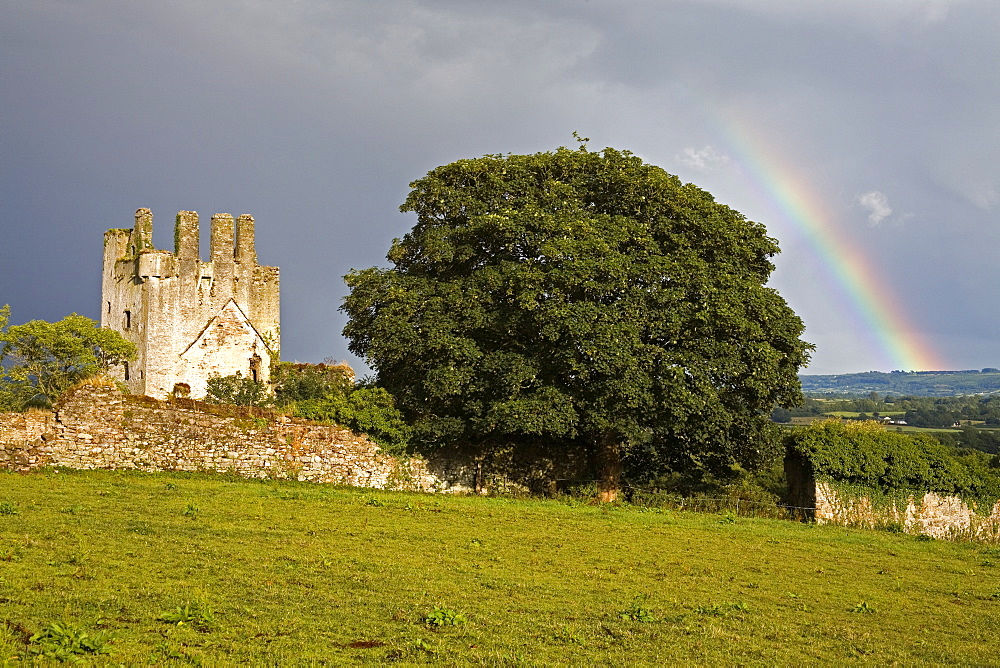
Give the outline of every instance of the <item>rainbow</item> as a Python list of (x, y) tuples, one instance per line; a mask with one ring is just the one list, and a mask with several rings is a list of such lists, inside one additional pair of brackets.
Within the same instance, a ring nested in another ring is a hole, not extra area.
[(830, 280), (855, 315), (860, 326), (896, 370), (938, 370), (947, 368), (937, 353), (924, 339), (919, 329), (909, 318), (901, 306), (902, 302), (887, 288), (888, 282), (881, 277), (865, 253), (852, 242), (837, 225), (838, 217), (825, 203), (819, 190), (791, 168), (783, 167), (788, 163), (772, 143), (758, 140), (753, 132), (745, 131), (737, 121), (721, 123), (729, 147), (754, 188), (764, 200), (775, 206), (795, 227), (820, 261)]

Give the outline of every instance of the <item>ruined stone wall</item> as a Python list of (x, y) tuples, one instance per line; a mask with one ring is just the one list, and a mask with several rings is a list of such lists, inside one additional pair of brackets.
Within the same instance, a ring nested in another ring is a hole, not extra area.
[(815, 486), (815, 505), (814, 518), (817, 523), (827, 523), (850, 526), (860, 526), (872, 528), (895, 526), (907, 533), (930, 536), (939, 539), (975, 539), (996, 542), (1000, 537), (1000, 501), (990, 509), (976, 508), (959, 497), (940, 495), (932, 492), (909, 496), (899, 503), (874, 503), (870, 497), (839, 489), (835, 483), (819, 482)]
[[(152, 213), (147, 209), (137, 210), (133, 229), (110, 229), (105, 235), (104, 270), (102, 286), (102, 325), (112, 328), (137, 345), (137, 360), (115, 372), (132, 393), (165, 399), (179, 382), (189, 386), (191, 397), (204, 397), (207, 379), (211, 374), (255, 376), (261, 383), (268, 380), (271, 358), (280, 347), (279, 302), (279, 275), (277, 267), (260, 267), (256, 260), (254, 219), (242, 214), (236, 222), (230, 214), (215, 214), (211, 221), (211, 260), (202, 263), (199, 256), (200, 233), (197, 212), (179, 211), (175, 224), (175, 251), (156, 250), (152, 244)], [(221, 317), (222, 326), (234, 331), (231, 321), (239, 321), (235, 337), (212, 336), (212, 329)]]
[(588, 464), (582, 452), (555, 459), (502, 451), (482, 459), (472, 452), (443, 452), (429, 458), (398, 458), (386, 454), (368, 438), (345, 429), (255, 410), (208, 405), (192, 400), (159, 401), (151, 398), (122, 395), (113, 385), (99, 383), (82, 385), (61, 397), (51, 413), (0, 414), (0, 467), (24, 470), (46, 466), (62, 466), (79, 469), (135, 469), (147, 471), (206, 471), (231, 472), (249, 478), (293, 478), (298, 480), (369, 487), (451, 492), (546, 491), (556, 478), (579, 474)]
[(904, 532), (941, 539), (965, 538), (997, 542), (1000, 538), (1000, 500), (991, 508), (978, 508), (956, 496), (939, 495), (933, 492), (909, 494), (893, 499), (872, 490), (856, 489), (850, 486), (827, 480), (817, 480), (810, 462), (799, 453), (789, 448), (785, 454), (784, 468), (787, 485), (786, 501), (802, 519), (831, 524), (872, 528), (897, 527)]
[(32, 411), (24, 413), (0, 413), (0, 468), (27, 471), (38, 466), (38, 449), (43, 443), (42, 437), (51, 435), (55, 426), (54, 413), (47, 411)]

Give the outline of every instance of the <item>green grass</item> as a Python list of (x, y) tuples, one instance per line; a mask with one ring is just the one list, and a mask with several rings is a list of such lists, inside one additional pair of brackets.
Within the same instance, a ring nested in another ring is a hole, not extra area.
[(290, 482), (236, 480), (218, 476), (93, 471), (76, 473), (0, 474), (0, 500), (15, 511), (0, 518), (0, 661), (32, 660), (33, 652), (94, 645), (108, 654), (83, 654), (94, 663), (241, 665), (387, 664), (592, 665), (867, 663), (988, 665), (997, 663), (995, 636), (1000, 624), (1000, 548), (922, 540), (904, 535), (759, 519), (556, 501), (455, 497), (357, 490)]

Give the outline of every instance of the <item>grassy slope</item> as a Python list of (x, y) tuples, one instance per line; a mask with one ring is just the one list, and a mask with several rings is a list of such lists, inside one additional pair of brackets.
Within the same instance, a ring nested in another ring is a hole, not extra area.
[[(17, 515), (0, 515), (0, 617), (9, 623), (0, 632), (0, 660), (25, 655), (24, 636), (51, 621), (66, 620), (88, 629), (110, 628), (116, 636), (108, 662), (131, 664), (204, 661), (207, 665), (257, 663), (402, 663), (583, 664), (873, 662), (996, 663), (995, 636), (1000, 624), (1000, 549), (978, 545), (923, 542), (908, 536), (788, 522), (535, 501), (451, 497), (340, 489), (301, 483), (234, 481), (220, 477), (89, 472), (81, 473), (0, 474), (0, 509), (16, 507)], [(215, 629), (206, 633), (156, 620), (159, 615), (191, 601), (206, 603), (215, 611)], [(437, 605), (463, 613), (469, 622), (435, 631), (420, 622)], [(620, 619), (618, 613), (638, 604), (657, 615), (654, 623)], [(876, 612), (850, 612), (863, 601)], [(352, 648), (358, 641), (385, 645)]]

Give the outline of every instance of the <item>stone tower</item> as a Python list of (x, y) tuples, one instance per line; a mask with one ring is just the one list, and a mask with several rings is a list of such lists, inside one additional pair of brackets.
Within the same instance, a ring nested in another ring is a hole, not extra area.
[(258, 266), (254, 238), (254, 218), (244, 214), (234, 221), (230, 214), (215, 214), (211, 220), (210, 261), (202, 262), (199, 255), (199, 222), (197, 212), (180, 211), (175, 219), (175, 252), (154, 249), (152, 242), (152, 213), (146, 208), (137, 210), (133, 229), (112, 229), (105, 232), (101, 324), (117, 331), (137, 346), (137, 359), (117, 371), (118, 378), (126, 384), (132, 393), (160, 398), (175, 394), (201, 399), (206, 395), (208, 377), (215, 374), (223, 376), (239, 373), (260, 382), (268, 382), (271, 359), (277, 359), (280, 341), (279, 314), (279, 268)]

